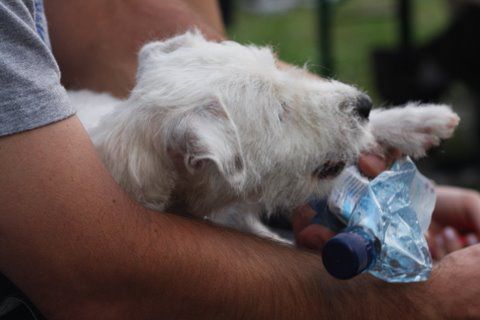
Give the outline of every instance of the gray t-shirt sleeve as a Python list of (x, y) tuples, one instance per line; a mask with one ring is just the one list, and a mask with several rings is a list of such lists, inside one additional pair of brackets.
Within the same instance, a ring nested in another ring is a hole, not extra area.
[(49, 47), (48, 38), (45, 34), (47, 30), (43, 15), (42, 2), (38, 0), (6, 0), (0, 2), (0, 136), (8, 135), (42, 126), (67, 118), (75, 113), (68, 100), (66, 92), (60, 82), (60, 72)]

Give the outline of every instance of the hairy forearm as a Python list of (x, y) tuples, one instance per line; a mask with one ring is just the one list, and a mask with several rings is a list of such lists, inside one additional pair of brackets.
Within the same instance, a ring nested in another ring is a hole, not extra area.
[(413, 292), (407, 287), (393, 287), (367, 277), (360, 277), (354, 281), (342, 282), (331, 279), (324, 272), (319, 258), (315, 255), (272, 243), (225, 229), (181, 217), (149, 211), (132, 202), (113, 181), (99, 161), (92, 146), (75, 117), (65, 121), (32, 131), (0, 139), (0, 248), (0, 270), (16, 283), (50, 319), (154, 319), (158, 318), (207, 319), (242, 319), (343, 318), (348, 319), (352, 316), (370, 318), (372, 314), (385, 317), (397, 311), (408, 314), (411, 304), (406, 297)]
[(62, 72), (62, 81), (67, 88), (79, 88), (110, 92), (120, 97), (125, 97), (133, 87), (135, 79), (138, 52), (142, 45), (149, 41), (165, 39), (194, 28), (200, 29), (208, 39), (217, 40), (225, 38), (219, 10), (215, 0), (128, 0), (124, 1), (110, 0), (85, 0), (79, 1), (67, 0), (45, 0), (46, 11), (54, 54)]
[[(72, 118), (65, 121), (32, 131), (0, 139), (0, 209), (0, 270), (13, 280), (50, 319), (114, 319), (188, 318), (192, 319), (259, 318), (284, 312), (288, 316), (290, 308), (300, 314), (312, 310), (313, 286), (318, 285), (316, 267), (320, 265), (316, 257), (198, 222), (175, 216), (151, 212), (130, 201), (113, 181), (100, 163), (87, 137), (76, 119)], [(298, 299), (293, 307), (288, 305), (292, 296)]]

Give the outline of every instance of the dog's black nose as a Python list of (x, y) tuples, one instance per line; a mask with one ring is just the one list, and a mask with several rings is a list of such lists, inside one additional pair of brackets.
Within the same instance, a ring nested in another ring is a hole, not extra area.
[(355, 109), (356, 111), (362, 119), (368, 119), (371, 110), (373, 106), (372, 102), (370, 98), (370, 97), (365, 94), (361, 94), (361, 95), (357, 97), (357, 101), (355, 105)]

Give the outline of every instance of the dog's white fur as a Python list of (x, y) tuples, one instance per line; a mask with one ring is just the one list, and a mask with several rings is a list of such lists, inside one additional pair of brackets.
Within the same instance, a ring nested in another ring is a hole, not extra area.
[(259, 212), (270, 213), (280, 209), (289, 211), (313, 196), (324, 196), (328, 191), (333, 178), (318, 179), (314, 172), (328, 163), (344, 162), (352, 165), (362, 150), (393, 146), (410, 155), (418, 157), (425, 154), (425, 150), (451, 135), (459, 120), (448, 106), (424, 106), (410, 105), (405, 108), (373, 111), (368, 122), (357, 115), (354, 106), (361, 93), (353, 87), (335, 81), (312, 77), (305, 70), (293, 67), (279, 68), (275, 57), (270, 49), (243, 45), (230, 41), (218, 43), (206, 41), (199, 32), (189, 32), (168, 40), (147, 44), (140, 52), (136, 87), (126, 101), (118, 101), (106, 95), (100, 97), (86, 91), (71, 93), (71, 98), (101, 157), (115, 179), (136, 199), (146, 206), (155, 210), (209, 217), (217, 222), (278, 240), (276, 235), (259, 222)]

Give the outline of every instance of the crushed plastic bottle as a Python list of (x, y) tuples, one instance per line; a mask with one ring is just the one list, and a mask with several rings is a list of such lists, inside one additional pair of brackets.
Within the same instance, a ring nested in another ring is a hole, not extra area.
[(370, 181), (366, 178), (353, 166), (345, 169), (337, 179), (327, 202), (317, 202), (312, 204), (318, 212), (317, 221), (336, 231), (342, 226), (345, 228), (325, 244), (322, 254), (325, 267), (329, 273), (340, 279), (348, 279), (366, 270), (376, 277), (389, 282), (415, 282), (428, 280), (432, 265), (432, 261), (424, 235), (429, 226), (436, 199), (433, 183), (419, 173), (414, 164), (408, 157), (395, 162), (391, 168)]

